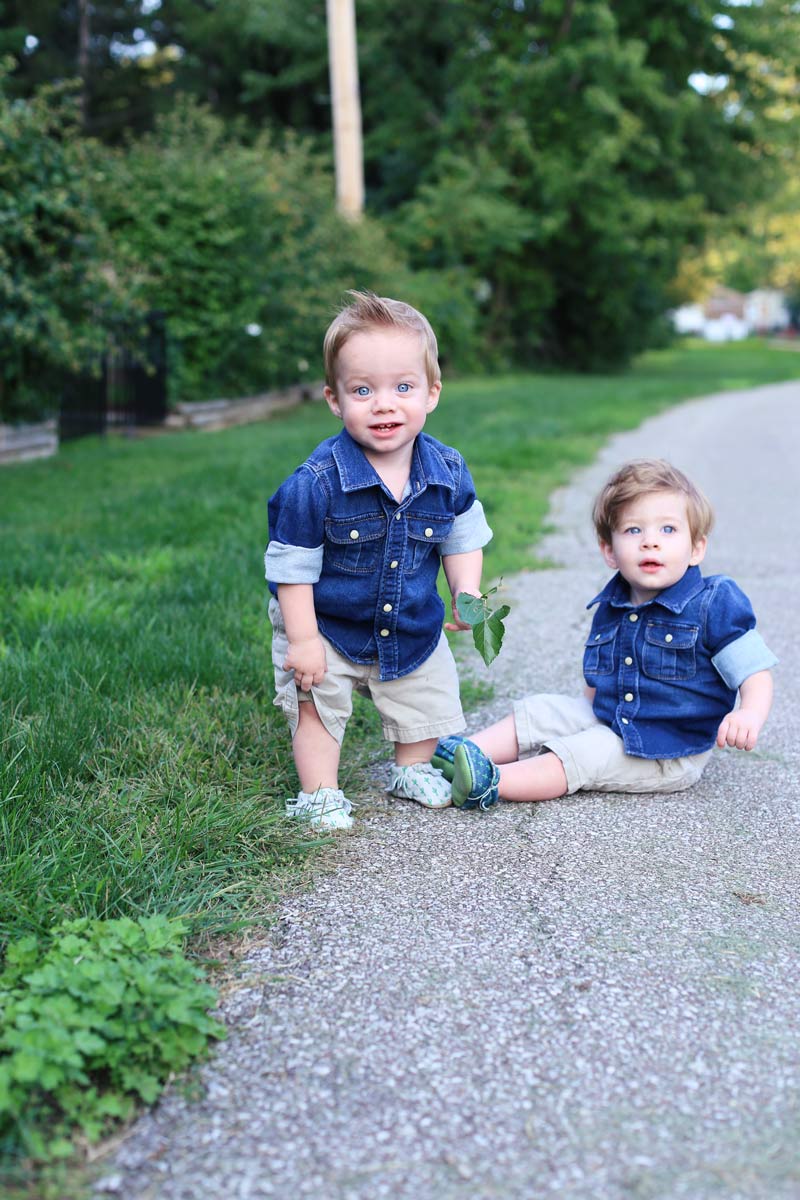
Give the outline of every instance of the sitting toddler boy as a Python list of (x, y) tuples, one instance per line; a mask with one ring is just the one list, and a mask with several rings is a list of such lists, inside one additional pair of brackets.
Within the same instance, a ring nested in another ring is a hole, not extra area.
[(684, 474), (663, 460), (635, 460), (619, 468), (594, 501), (593, 519), (603, 559), (617, 573), (587, 607), (597, 606), (584, 654), (585, 695), (578, 698), (553, 694), (532, 695), (516, 702), (512, 714), (468, 740), (454, 735), (440, 741), (432, 761), (451, 779), (453, 804), (465, 808), (489, 808), (500, 799), (518, 801), (547, 800), (580, 790), (627, 792), (674, 792), (697, 783), (715, 745), (753, 750), (773, 700), (770, 668), (778, 661), (760, 637), (750, 601), (732, 579), (722, 575), (702, 576), (700, 570), (714, 516), (706, 498)]

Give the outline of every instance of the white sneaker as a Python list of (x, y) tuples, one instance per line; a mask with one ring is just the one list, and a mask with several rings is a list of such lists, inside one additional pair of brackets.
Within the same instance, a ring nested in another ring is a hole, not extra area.
[(429, 808), (442, 808), (452, 804), (451, 785), (444, 777), (442, 771), (432, 766), (430, 761), (403, 766), (393, 764), (388, 791), (392, 794), (413, 800)]
[(311, 826), (334, 830), (349, 830), (354, 822), (350, 815), (351, 803), (340, 789), (329, 788), (319, 788), (315, 793), (308, 793), (301, 791), (296, 799), (290, 797), (285, 801), (286, 815), (308, 820)]

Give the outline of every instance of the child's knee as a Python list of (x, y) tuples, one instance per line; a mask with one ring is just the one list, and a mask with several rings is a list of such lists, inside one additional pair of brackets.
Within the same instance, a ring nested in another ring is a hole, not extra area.
[(323, 698), (306, 693), (299, 696), (297, 722), (292, 731), (293, 740), (300, 731), (305, 735), (313, 735), (315, 731), (321, 734), (325, 734), (341, 745), (344, 738), (348, 718), (342, 716), (327, 705)]

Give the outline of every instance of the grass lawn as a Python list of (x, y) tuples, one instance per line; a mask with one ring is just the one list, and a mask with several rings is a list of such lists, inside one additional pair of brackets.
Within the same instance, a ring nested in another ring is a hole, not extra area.
[[(135, 440), (91, 439), (67, 444), (55, 459), (0, 471), (0, 522), (4, 552), (0, 564), (0, 789), (3, 855), (0, 864), (0, 944), (27, 931), (44, 931), (64, 916), (188, 915), (195, 931), (220, 931), (263, 912), (317, 839), (282, 818), (282, 799), (296, 791), (287, 731), (271, 700), (271, 671), (262, 556), (266, 535), (266, 500), (281, 480), (336, 424), (325, 408), (314, 403), (266, 423), (210, 435), (193, 433)], [(800, 356), (750, 342), (724, 347), (686, 346), (649, 354), (620, 376), (527, 375), (446, 381), (440, 408), (428, 422), (429, 431), (463, 450), (496, 533), (486, 557), (485, 580), (523, 568), (542, 526), (549, 494), (614, 431), (631, 427), (678, 399), (800, 376)], [(344, 757), (344, 785), (357, 795), (363, 766), (378, 747), (375, 715), (364, 705), (355, 714)]]

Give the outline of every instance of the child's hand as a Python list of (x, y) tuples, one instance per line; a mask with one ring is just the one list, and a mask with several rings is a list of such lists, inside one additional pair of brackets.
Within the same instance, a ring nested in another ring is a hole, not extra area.
[(470, 624), (462, 619), (457, 606), (459, 596), (466, 595), (470, 595), (479, 598), (481, 594), (479, 590), (465, 590), (460, 591), (452, 597), (452, 602), (453, 622), (446, 622), (444, 626), (445, 630), (453, 632), (467, 630), (471, 628)]
[(322, 639), (318, 636), (300, 641), (290, 642), (283, 665), (284, 670), (294, 670), (295, 682), (301, 691), (309, 691), (313, 685), (321, 683), (327, 668), (325, 649)]
[(718, 730), (717, 743), (719, 747), (729, 746), (735, 748), (747, 750), (752, 750), (755, 746), (764, 721), (762, 715), (746, 708), (740, 707), (727, 715), (723, 720)]

